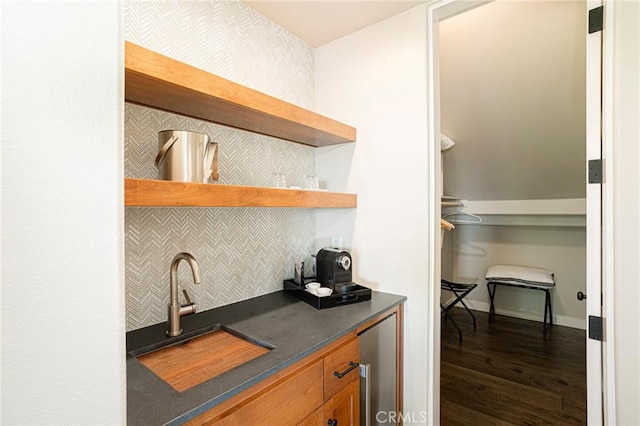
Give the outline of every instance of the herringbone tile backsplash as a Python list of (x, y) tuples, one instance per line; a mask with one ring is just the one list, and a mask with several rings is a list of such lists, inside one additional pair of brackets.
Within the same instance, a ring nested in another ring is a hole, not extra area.
[[(169, 266), (174, 255), (182, 251), (191, 252), (200, 263), (203, 284), (194, 286), (188, 266), (182, 261), (179, 271), (179, 285), (187, 290), (200, 311), (280, 290), (283, 278), (293, 276), (293, 263), (310, 255), (314, 249), (315, 215), (311, 209), (241, 208), (159, 208), (127, 207), (125, 215), (125, 263), (127, 329), (131, 330), (166, 321), (166, 307), (169, 297)], [(140, 45), (306, 108), (313, 107), (313, 49), (239, 1), (126, 1), (125, 5), (125, 38)], [(189, 130), (207, 134), (220, 144), (219, 162), (220, 184), (268, 186), (273, 171), (285, 172), (289, 185), (301, 184), (302, 175), (315, 171), (315, 152), (313, 148), (126, 103), (125, 108), (125, 176), (156, 179), (159, 173), (153, 162), (157, 153), (157, 132), (161, 130)]]
[(233, 81), (253, 88), (305, 108), (314, 108), (314, 58), (313, 49), (301, 40), (239, 1), (235, 0), (126, 0), (124, 4), (125, 25), (123, 34), (127, 40)]

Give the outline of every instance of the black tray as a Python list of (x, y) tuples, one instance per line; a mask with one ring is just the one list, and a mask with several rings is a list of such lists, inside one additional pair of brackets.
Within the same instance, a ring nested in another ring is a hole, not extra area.
[(285, 290), (290, 292), (303, 301), (317, 309), (323, 309), (346, 305), (366, 301), (371, 299), (371, 289), (357, 284), (354, 290), (342, 293), (332, 293), (332, 295), (320, 297), (310, 292), (294, 283), (293, 279), (283, 280), (283, 286)]

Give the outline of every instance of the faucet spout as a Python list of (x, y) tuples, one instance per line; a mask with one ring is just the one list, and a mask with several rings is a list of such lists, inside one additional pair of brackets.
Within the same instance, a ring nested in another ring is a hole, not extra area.
[(181, 260), (185, 260), (189, 265), (192, 271), (193, 279), (195, 284), (200, 284), (201, 280), (201, 275), (199, 266), (195, 258), (189, 253), (182, 252), (178, 254), (173, 258), (170, 269), (170, 302), (168, 306), (168, 327), (166, 334), (171, 337), (181, 335), (183, 330), (180, 326), (180, 317), (186, 315), (192, 314), (196, 312), (196, 305), (189, 300), (186, 290), (184, 290), (185, 296), (187, 300), (187, 304), (181, 305), (178, 299), (178, 275), (177, 277), (178, 266)]

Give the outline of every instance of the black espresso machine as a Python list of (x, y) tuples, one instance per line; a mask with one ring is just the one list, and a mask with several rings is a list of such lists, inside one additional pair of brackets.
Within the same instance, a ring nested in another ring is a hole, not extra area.
[(322, 286), (331, 288), (334, 293), (345, 293), (350, 291), (357, 286), (352, 280), (352, 259), (350, 254), (346, 251), (333, 248), (323, 248), (318, 253), (316, 257), (316, 266), (317, 280)]
[(284, 280), (284, 289), (317, 309), (323, 309), (371, 300), (371, 290), (352, 281), (352, 257), (347, 251), (331, 248), (323, 248), (316, 254), (316, 277), (311, 280), (320, 283), (322, 287), (329, 287), (332, 291), (331, 295), (322, 297), (306, 289), (304, 285), (297, 285), (293, 279)]

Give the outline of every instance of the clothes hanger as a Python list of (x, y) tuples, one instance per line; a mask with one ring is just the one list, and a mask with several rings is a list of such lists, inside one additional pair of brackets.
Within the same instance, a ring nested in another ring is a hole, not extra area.
[[(469, 213), (465, 212), (463, 208), (459, 208), (456, 212), (443, 215), (442, 218), (445, 219), (454, 224), (479, 224), (483, 223), (483, 219), (479, 216)], [(464, 216), (472, 218), (474, 220), (456, 219), (456, 216)]]

